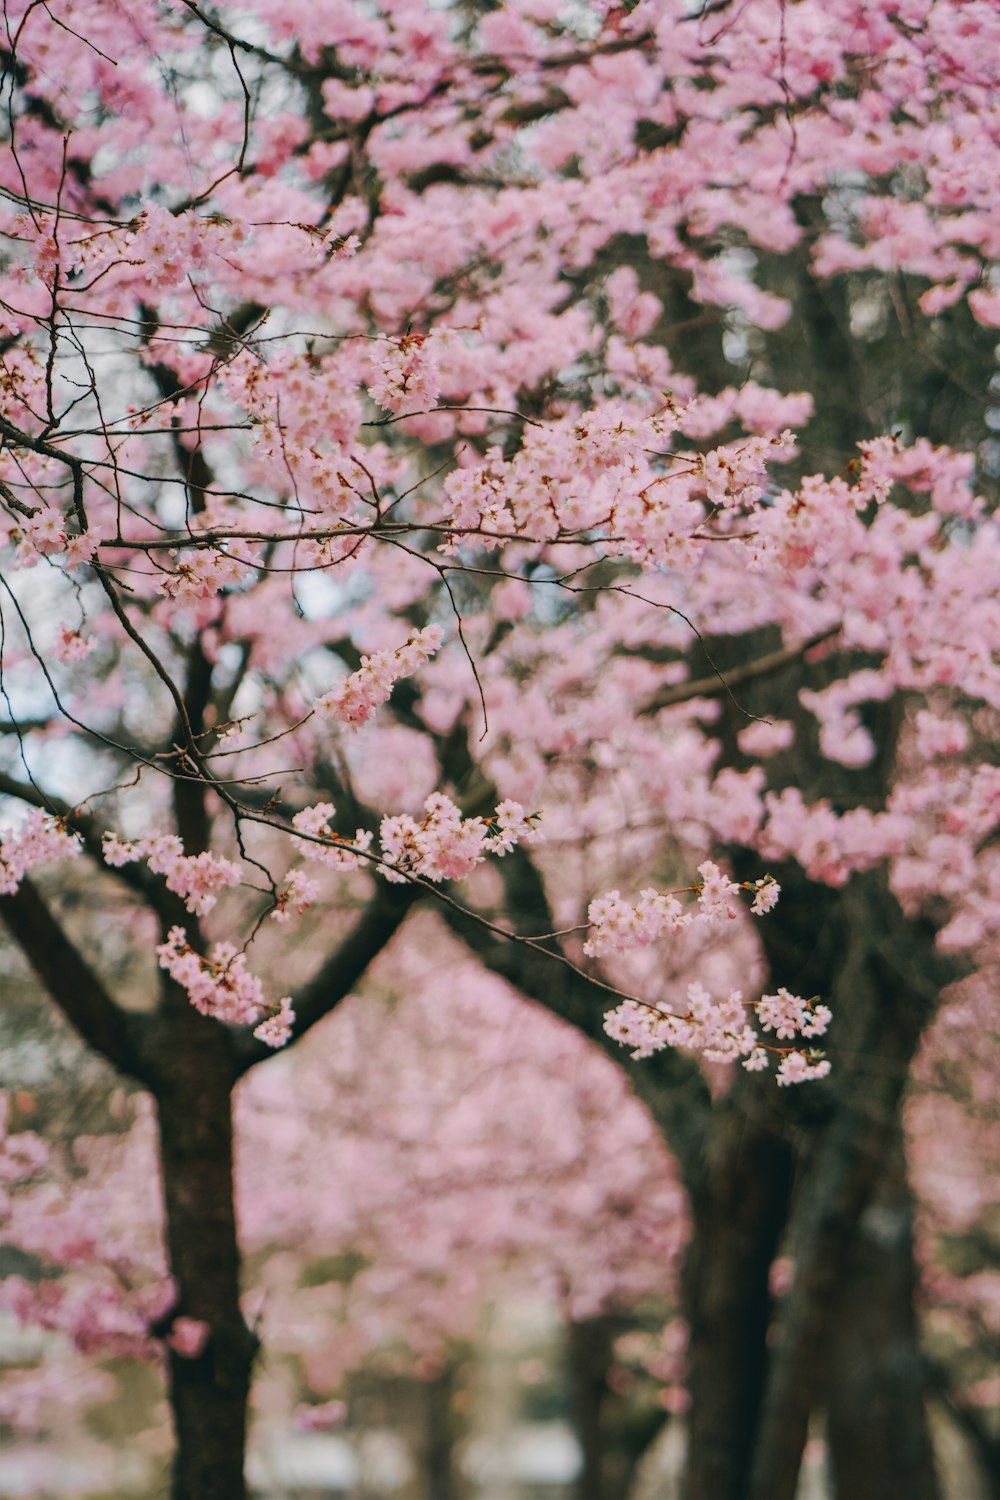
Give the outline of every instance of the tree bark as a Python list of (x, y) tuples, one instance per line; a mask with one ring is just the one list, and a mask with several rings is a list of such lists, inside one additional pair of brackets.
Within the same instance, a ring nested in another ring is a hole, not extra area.
[(634, 1325), (630, 1320), (610, 1311), (586, 1318), (568, 1320), (565, 1326), (565, 1351), (574, 1427), (583, 1462), (574, 1485), (574, 1500), (622, 1500), (630, 1494), (637, 1468), (665, 1425), (666, 1415), (662, 1408), (635, 1401), (630, 1391), (616, 1389), (613, 1379), (616, 1339)]
[(459, 1436), (452, 1403), (455, 1389), (455, 1367), (447, 1362), (439, 1374), (422, 1383), (423, 1409), (423, 1424), (420, 1448), (420, 1471), (426, 1500), (455, 1500), (459, 1492), (455, 1470), (455, 1449)]
[[(170, 1399), (173, 1411), (176, 1443), (171, 1493), (172, 1500), (245, 1500), (244, 1459), (249, 1391), (256, 1339), (243, 1320), (239, 1300), (240, 1259), (234, 1205), (231, 1094), (235, 1071), (230, 1037), (219, 1027), (207, 1027), (183, 997), (172, 1014), (173, 1043), (165, 1073), (155, 1089), (159, 1125), (167, 1248), (177, 1296), (160, 1329), (168, 1342)], [(194, 1319), (208, 1327), (203, 1348), (191, 1358), (169, 1346), (179, 1318)]]
[(827, 1430), (837, 1500), (892, 1500), (903, 1494), (910, 1500), (941, 1500), (926, 1413), (927, 1380), (914, 1305), (913, 1219), (901, 1130), (898, 1123), (879, 1183), (860, 1219), (846, 1268), (844, 1288), (836, 1306), (829, 1347)]
[[(772, 1331), (767, 1385), (748, 1491), (749, 1500), (793, 1500), (810, 1416), (823, 1394), (837, 1302), (843, 1292), (862, 1217), (876, 1189), (883, 1164), (898, 1138), (900, 1106), (912, 1058), (944, 983), (955, 977), (955, 966), (936, 952), (932, 925), (904, 917), (888, 890), (884, 873), (856, 876), (836, 899), (845, 948), (833, 971), (832, 1000), (839, 1018), (829, 1120), (816, 1131), (804, 1166), (789, 1245), (795, 1261), (794, 1279)], [(813, 1107), (807, 1095), (801, 1108)]]
[(682, 1488), (683, 1500), (744, 1500), (766, 1374), (767, 1330), (771, 1312), (770, 1269), (787, 1222), (794, 1156), (787, 1142), (764, 1123), (758, 1123), (735, 1105), (729, 1107), (713, 1133), (704, 1189), (693, 1201), (694, 1226), (684, 1271), (683, 1306), (689, 1328), (688, 1387), (690, 1398), (687, 1458)]
[(575, 1500), (607, 1500), (604, 1470), (604, 1409), (608, 1391), (607, 1379), (613, 1342), (610, 1323), (606, 1319), (594, 1318), (581, 1321), (569, 1321), (566, 1330), (566, 1345), (569, 1367), (569, 1380), (577, 1439), (581, 1448), (582, 1465), (574, 1487)]

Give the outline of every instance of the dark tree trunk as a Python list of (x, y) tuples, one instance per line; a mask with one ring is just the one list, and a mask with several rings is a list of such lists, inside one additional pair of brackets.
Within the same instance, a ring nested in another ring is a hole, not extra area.
[[(843, 934), (843, 952), (832, 969), (829, 991), (839, 1021), (830, 1089), (816, 1092), (815, 1106), (829, 1099), (829, 1119), (810, 1132), (812, 1140), (804, 1160), (789, 1239), (796, 1269), (791, 1289), (783, 1300), (772, 1333), (767, 1383), (748, 1494), (751, 1500), (793, 1500), (810, 1417), (824, 1393), (838, 1305), (853, 1265), (862, 1218), (872, 1201), (884, 1165), (899, 1140), (899, 1114), (910, 1063), (943, 985), (955, 976), (955, 967), (936, 953), (931, 924), (904, 918), (881, 873), (856, 876), (837, 898), (837, 923)], [(807, 1094), (797, 1101), (804, 1112), (815, 1105)], [(909, 1282), (897, 1295), (909, 1297)]]
[(459, 1436), (454, 1414), (455, 1370), (453, 1365), (446, 1364), (439, 1375), (422, 1383), (423, 1409), (423, 1423), (420, 1461), (426, 1500), (455, 1500), (458, 1493), (454, 1463), (455, 1447)]
[(610, 1323), (604, 1318), (569, 1322), (566, 1331), (566, 1343), (575, 1429), (582, 1456), (582, 1465), (574, 1489), (575, 1500), (607, 1500), (604, 1471), (604, 1409), (609, 1390), (607, 1381), (613, 1341)]
[[(245, 1500), (244, 1456), (251, 1371), (256, 1341), (242, 1318), (239, 1302), (239, 1256), (233, 1194), (231, 1096), (233, 1065), (227, 1037), (218, 1029), (209, 1030), (202, 1021), (197, 1036), (176, 1037), (170, 1074), (156, 1090), (169, 1261), (178, 1294), (164, 1330), (168, 1337), (178, 1318), (192, 1318), (209, 1326), (203, 1350), (192, 1358), (169, 1349), (169, 1390), (175, 1425), (176, 1448), (171, 1492), (172, 1500)], [(200, 1020), (185, 1000), (175, 1019), (185, 1032)]]
[(746, 1491), (766, 1371), (766, 1339), (771, 1307), (768, 1275), (787, 1221), (792, 1173), (792, 1154), (786, 1142), (768, 1128), (752, 1120), (730, 1107), (714, 1133), (704, 1190), (694, 1204), (694, 1226), (684, 1276), (684, 1309), (689, 1327), (688, 1386), (691, 1402), (688, 1424), (688, 1453), (682, 1492), (685, 1500), (741, 1500)]
[(827, 1430), (837, 1500), (894, 1500), (901, 1494), (909, 1500), (940, 1500), (926, 1413), (927, 1380), (914, 1305), (913, 1222), (902, 1137), (898, 1128), (877, 1188), (860, 1220), (845, 1272), (845, 1284), (835, 1312), (830, 1343)]
[(617, 1338), (635, 1324), (611, 1311), (566, 1323), (565, 1350), (575, 1432), (582, 1456), (582, 1465), (574, 1487), (574, 1500), (625, 1500), (639, 1464), (664, 1427), (666, 1415), (662, 1408), (635, 1401), (630, 1392), (616, 1389), (612, 1376)]

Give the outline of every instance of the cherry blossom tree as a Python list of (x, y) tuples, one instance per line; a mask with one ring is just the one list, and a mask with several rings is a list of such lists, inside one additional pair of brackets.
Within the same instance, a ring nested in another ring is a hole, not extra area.
[[(842, 305), (863, 334), (889, 309), (928, 360), (951, 325), (996, 328), (996, 12), (984, 3), (675, 5), (466, 7), (152, 3), (119, 10), (94, 0), (58, 17), (32, 2), (7, 10), (1, 483), (5, 660), (3, 917), (53, 997), (86, 1040), (155, 1097), (174, 1302), (150, 1324), (169, 1349), (178, 1495), (239, 1497), (254, 1336), (240, 1313), (230, 1099), (237, 1079), (336, 1007), (417, 905), (433, 899), (489, 964), (603, 1044), (647, 1056), (634, 1075), (679, 1159), (698, 1228), (689, 1267), (693, 1495), (790, 1494), (812, 1406), (839, 1268), (895, 1126), (906, 1070), (952, 960), (988, 938), (995, 902), (996, 773), (967, 724), (966, 704), (995, 704), (996, 533), (978, 489), (977, 436), (934, 429), (928, 384), (883, 392), (885, 434), (857, 428), (829, 373), (845, 329), (815, 307), (816, 288), (860, 286)], [(147, 956), (143, 984), (119, 993), (41, 868), (73, 857), (87, 863), (94, 913)], [(796, 1274), (768, 1360), (766, 1280), (786, 1230), (795, 1133), (819, 1112), (814, 1193), (803, 1193)], [(817, 1049), (841, 1000), (843, 1081)], [(805, 306), (813, 354), (798, 367), (786, 320)], [(834, 466), (795, 442), (813, 414)], [(882, 1055), (887, 1066), (864, 1086), (851, 1058)], [(784, 922), (766, 914), (781, 884), (792, 898)], [(300, 942), (309, 908), (323, 911), (322, 934)], [(710, 1070), (744, 1064), (728, 1093)], [(763, 966), (745, 923), (758, 915)]]
[[(628, 1328), (642, 1305), (673, 1299), (686, 1219), (679, 1185), (663, 1144), (617, 1068), (570, 1030), (483, 975), (452, 938), (426, 931), (374, 967), (368, 997), (345, 1004), (308, 1042), (271, 1068), (255, 1071), (236, 1094), (237, 1208), (247, 1269), (243, 1307), (269, 1352), (254, 1391), (258, 1445), (278, 1444), (291, 1429), (338, 1425), (351, 1415), (349, 1377), (364, 1369), (429, 1378), (449, 1361), (451, 1347), (476, 1340), (488, 1302), (517, 1295), (557, 1306), (569, 1330)], [(39, 1427), (39, 1410), (64, 1433), (81, 1404), (113, 1399), (115, 1362), (130, 1361), (122, 1380), (134, 1383), (135, 1360), (162, 1364), (163, 1345), (150, 1331), (171, 1301), (155, 1172), (156, 1124), (146, 1095), (115, 1090), (92, 1135), (67, 1133), (51, 1115), (73, 1086), (64, 1078), (9, 1099), (3, 1170), (8, 1192), (0, 1244), (17, 1248), (1, 1300), (31, 1327), (49, 1330), (70, 1345), (54, 1378), (54, 1360), (4, 1375), (0, 1411), (18, 1437)], [(202, 1325), (179, 1316), (170, 1322), (170, 1348), (196, 1355), (206, 1334)], [(603, 1460), (594, 1432), (580, 1432), (593, 1466)], [(146, 1463), (162, 1457), (162, 1436), (149, 1432)], [(359, 1057), (378, 1054), (379, 1069), (359, 1067)]]

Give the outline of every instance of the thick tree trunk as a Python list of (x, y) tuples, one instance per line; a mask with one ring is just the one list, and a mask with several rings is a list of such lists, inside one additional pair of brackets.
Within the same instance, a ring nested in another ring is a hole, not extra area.
[(767, 1385), (748, 1492), (750, 1500), (793, 1500), (810, 1416), (824, 1394), (837, 1309), (855, 1254), (862, 1217), (877, 1190), (882, 1169), (899, 1138), (899, 1112), (910, 1063), (943, 985), (955, 976), (955, 968), (935, 951), (933, 927), (902, 916), (882, 874), (857, 875), (838, 897), (838, 922), (842, 927), (844, 949), (829, 991), (839, 1019), (830, 1096), (832, 1115), (817, 1133), (804, 1165), (789, 1241), (796, 1273), (772, 1330)]
[(635, 1401), (629, 1392), (616, 1389), (612, 1376), (617, 1338), (633, 1324), (612, 1312), (566, 1322), (565, 1351), (575, 1430), (582, 1457), (582, 1465), (574, 1486), (574, 1500), (622, 1500), (630, 1493), (637, 1468), (665, 1425), (665, 1411)]
[(171, 1500), (245, 1500), (244, 1456), (251, 1371), (256, 1341), (244, 1322), (239, 1306), (239, 1258), (233, 1195), (231, 1097), (233, 1067), (225, 1037), (204, 1028), (177, 1049), (172, 1073), (157, 1091), (167, 1246), (178, 1295), (165, 1329), (168, 1337), (180, 1318), (195, 1319), (209, 1328), (203, 1348), (192, 1357), (169, 1348), (169, 1390), (175, 1425), (176, 1446)]
[(914, 1305), (913, 1222), (901, 1131), (897, 1129), (879, 1184), (859, 1222), (845, 1274), (845, 1285), (835, 1311), (829, 1353), (827, 1432), (837, 1500), (894, 1500), (901, 1494), (909, 1500), (940, 1500), (926, 1413), (927, 1380)]
[(792, 1171), (792, 1151), (778, 1135), (732, 1108), (716, 1130), (704, 1191), (694, 1204), (694, 1225), (684, 1277), (684, 1308), (689, 1327), (688, 1386), (691, 1402), (688, 1424), (688, 1451), (682, 1491), (684, 1500), (744, 1500), (766, 1371), (766, 1338), (771, 1309), (769, 1274), (787, 1220)]
[(455, 1451), (459, 1436), (453, 1405), (455, 1386), (455, 1368), (447, 1363), (439, 1374), (422, 1385), (423, 1407), (423, 1422), (420, 1447), (420, 1469), (425, 1500), (456, 1500), (459, 1490), (455, 1470)]
[(609, 1392), (607, 1379), (611, 1357), (612, 1335), (610, 1323), (604, 1318), (569, 1322), (566, 1331), (566, 1344), (575, 1428), (582, 1455), (581, 1468), (574, 1487), (575, 1500), (609, 1500), (605, 1490), (604, 1465), (604, 1405)]

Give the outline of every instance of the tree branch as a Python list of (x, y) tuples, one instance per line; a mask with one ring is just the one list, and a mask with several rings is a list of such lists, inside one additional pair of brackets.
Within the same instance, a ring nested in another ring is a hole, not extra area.
[[(298, 1040), (327, 1015), (351, 992), (366, 970), (399, 929), (408, 913), (426, 893), (420, 885), (380, 885), (357, 923), (348, 935), (324, 961), (316, 974), (292, 999), (296, 1018), (290, 1044)], [(248, 1033), (237, 1036), (237, 1076), (241, 1075), (273, 1054), (274, 1050)]]
[(102, 856), (102, 827), (97, 820), (34, 784), (21, 782), (0, 770), (0, 794), (14, 798), (57, 817), (72, 831), (79, 835), (87, 852), (103, 871), (121, 882), (150, 905), (163, 924), (170, 925), (183, 920), (184, 905), (169, 891), (158, 877), (152, 875), (144, 865), (130, 864), (115, 868), (105, 865)]
[(145, 1072), (139, 1059), (138, 1040), (145, 1018), (128, 1012), (117, 1003), (78, 950), (29, 879), (24, 878), (15, 893), (0, 895), (0, 916), (51, 997), (86, 1044), (103, 1055), (115, 1068), (145, 1083)]
[(769, 676), (808, 653), (813, 648), (830, 639), (841, 630), (839, 623), (815, 635), (799, 645), (778, 649), (744, 665), (714, 675), (661, 688), (646, 703), (639, 712), (645, 715), (655, 713), (666, 707), (700, 697), (731, 696), (733, 689), (749, 681)]

